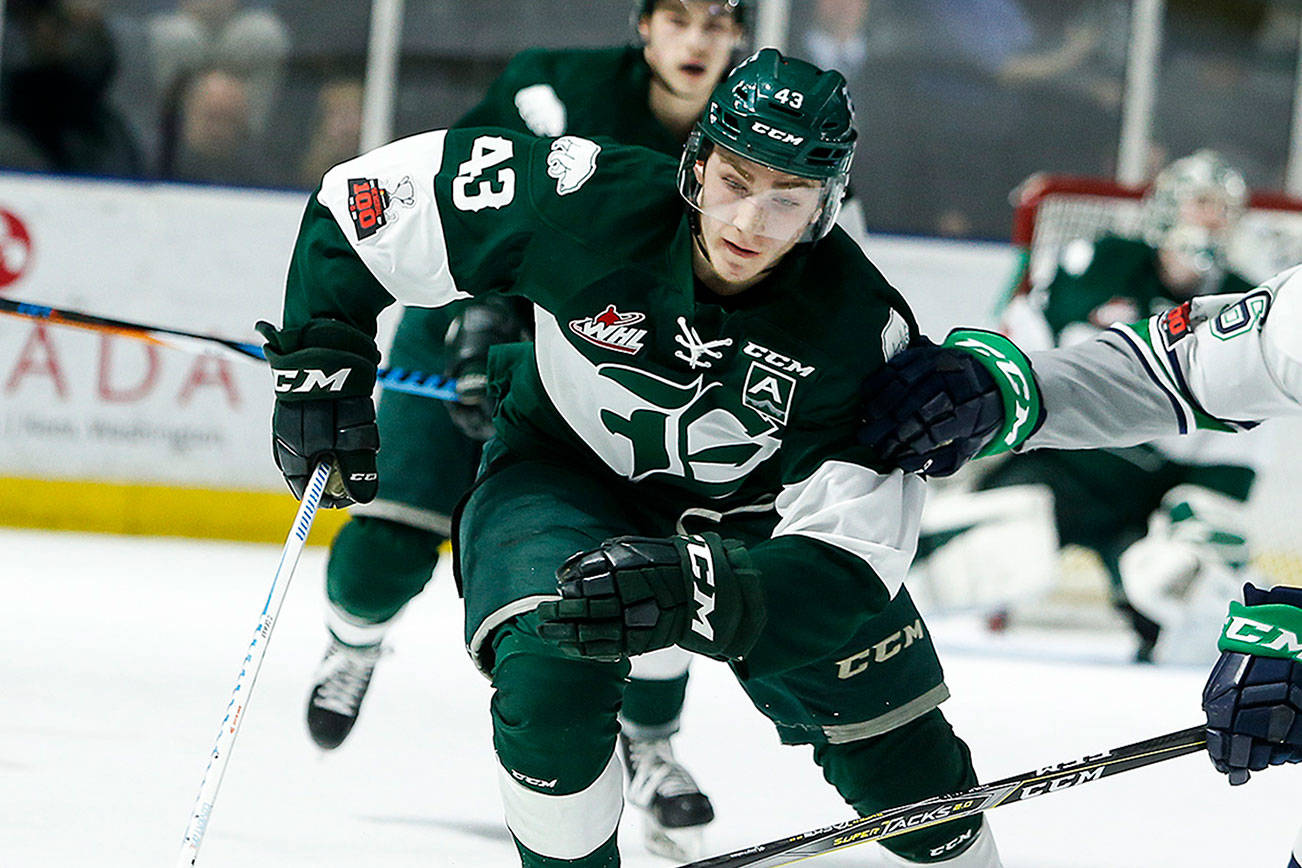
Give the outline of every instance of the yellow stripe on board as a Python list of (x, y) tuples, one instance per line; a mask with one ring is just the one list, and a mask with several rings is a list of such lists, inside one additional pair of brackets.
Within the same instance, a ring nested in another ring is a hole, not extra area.
[[(0, 477), (0, 525), (43, 529), (158, 536), (173, 536), (281, 543), (286, 539), (298, 505), (289, 493), (189, 488), (156, 485)], [(330, 509), (317, 512), (308, 544), (327, 545), (347, 518), (347, 511)]]

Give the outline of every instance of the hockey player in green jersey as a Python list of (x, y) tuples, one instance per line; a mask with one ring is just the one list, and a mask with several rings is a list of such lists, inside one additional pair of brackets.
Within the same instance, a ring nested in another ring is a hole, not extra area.
[[(324, 749), (334, 749), (349, 735), (366, 694), (385, 632), (399, 612), (426, 585), (449, 533), (452, 508), (473, 482), (482, 442), (492, 431), (484, 390), (484, 367), (490, 345), (527, 337), (530, 317), (519, 301), (495, 296), (434, 309), (414, 308), (405, 311), (388, 356), (391, 365), (412, 370), (447, 372), (458, 377), (463, 402), (453, 406), (399, 393), (385, 393), (377, 411), (385, 448), (380, 460), (381, 487), (375, 502), (357, 507), (333, 545), (327, 569), (329, 645), (308, 700), (307, 724), (314, 741)], [(744, 31), (746, 6), (738, 0), (643, 0), (637, 8), (640, 45), (600, 49), (526, 51), (515, 57), (479, 103), (456, 126), (498, 127), (541, 136), (599, 136), (677, 156), (716, 82), (725, 74)], [(621, 750), (630, 769), (629, 800), (649, 814), (645, 829), (649, 847), (679, 858), (689, 858), (695, 830), (713, 818), (712, 804), (673, 755), (670, 738), (678, 728), (690, 654), (675, 647), (638, 659), (622, 710)]]
[[(1026, 587), (1051, 580), (1059, 545), (1074, 544), (1096, 552), (1109, 575), (1113, 601), (1135, 626), (1139, 660), (1207, 663), (1216, 656), (1212, 640), (1227, 604), (1248, 577), (1245, 505), (1261, 455), (1261, 439), (1202, 432), (1124, 448), (1077, 451), (1047, 449), (1013, 457), (983, 473), (976, 491), (942, 494), (929, 506), (921, 546), (928, 549), (933, 514), (967, 529), (933, 538), (944, 540), (923, 565), (928, 586), (977, 588), (986, 583), (1012, 593), (1012, 576), (1027, 572)], [(1004, 314), (1005, 332), (1025, 351), (1073, 345), (1118, 322), (1127, 322), (1170, 309), (1193, 297), (1246, 292), (1254, 285), (1226, 266), (1227, 246), (1248, 197), (1242, 176), (1213, 151), (1202, 151), (1173, 163), (1159, 174), (1141, 207), (1142, 239), (1115, 235), (1071, 240), (1063, 247), (1052, 279), (1013, 299)], [(1034, 592), (1023, 603), (1034, 606)]]
[[(507, 821), (525, 866), (614, 866), (622, 794), (615, 749), (630, 657), (672, 645), (730, 661), (746, 691), (788, 744), (811, 744), (826, 777), (861, 814), (975, 783), (968, 750), (937, 709), (948, 694), (929, 634), (901, 584), (915, 543), (924, 485), (917, 476), (873, 471), (872, 454), (854, 441), (859, 380), (917, 335), (907, 305), (835, 225), (856, 136), (843, 78), (765, 48), (719, 85), (678, 163), (651, 151), (578, 138), (534, 139), (487, 128), (435, 132), (396, 142), (332, 169), (309, 205), (291, 263), (282, 329), (263, 326), (278, 384), (274, 429), (278, 464), (298, 494), (315, 460), (333, 460), (344, 488), (332, 506), (374, 498), (377, 433), (370, 405), (376, 314), (392, 301), (431, 306), (508, 289), (534, 305), (535, 343), (499, 347), (489, 362), (493, 392), (501, 396), (479, 479), (458, 518), (456, 566), (465, 600), (467, 648), (494, 686), (491, 715)], [(991, 834), (979, 818), (901, 834), (885, 844), (894, 863), (990, 868), (999, 864)]]

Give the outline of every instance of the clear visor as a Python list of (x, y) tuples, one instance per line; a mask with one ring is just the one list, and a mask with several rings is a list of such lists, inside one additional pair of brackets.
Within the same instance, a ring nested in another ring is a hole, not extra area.
[(679, 177), (680, 190), (685, 200), (704, 218), (731, 226), (745, 236), (755, 236), (781, 242), (814, 240), (822, 236), (831, 225), (843, 191), (843, 184), (836, 180), (809, 179), (775, 170), (721, 148), (713, 148), (708, 143), (691, 154), (685, 154)]

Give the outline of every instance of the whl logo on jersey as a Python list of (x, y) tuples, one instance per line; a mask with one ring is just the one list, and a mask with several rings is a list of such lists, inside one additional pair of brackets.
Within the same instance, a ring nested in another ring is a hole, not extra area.
[(629, 355), (635, 355), (643, 349), (643, 342), (648, 332), (645, 328), (634, 328), (633, 326), (645, 320), (645, 314), (638, 312), (620, 313), (612, 303), (602, 313), (594, 317), (571, 320), (569, 326), (571, 332), (591, 343), (602, 348)]

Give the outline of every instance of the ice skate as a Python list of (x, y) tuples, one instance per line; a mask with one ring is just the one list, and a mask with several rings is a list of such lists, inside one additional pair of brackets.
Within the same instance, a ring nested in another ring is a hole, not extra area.
[(649, 851), (680, 862), (698, 859), (703, 851), (703, 827), (714, 819), (714, 812), (709, 799), (675, 757), (668, 737), (642, 739), (620, 734), (621, 751), (628, 774), (627, 801), (641, 811), (643, 819), (644, 843)]
[(382, 645), (348, 646), (332, 636), (332, 640), (318, 670), (315, 683), (308, 702), (306, 714), (307, 725), (313, 741), (324, 750), (334, 750), (345, 740), (355, 724), (361, 704), (369, 686), (375, 666), (382, 653)]

